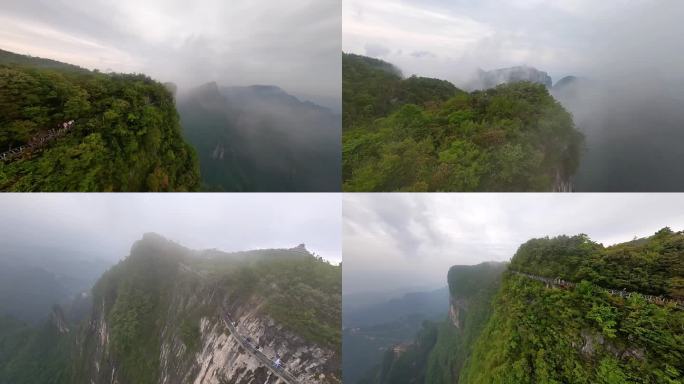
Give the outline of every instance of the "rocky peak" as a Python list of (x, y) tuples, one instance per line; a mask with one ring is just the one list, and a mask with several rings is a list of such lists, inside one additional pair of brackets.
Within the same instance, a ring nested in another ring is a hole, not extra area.
[(552, 85), (552, 78), (545, 72), (529, 66), (523, 65), (525, 66), (516, 66), (507, 68), (497, 69), (489, 71), (479, 71), (479, 78), (482, 89), (486, 89), (493, 88), (501, 84), (512, 83), (526, 81), (545, 85), (545, 86), (550, 88)]

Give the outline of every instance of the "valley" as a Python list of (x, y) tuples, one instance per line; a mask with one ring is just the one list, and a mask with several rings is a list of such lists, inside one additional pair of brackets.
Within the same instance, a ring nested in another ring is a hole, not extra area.
[(664, 228), (651, 236), (606, 247), (592, 241), (585, 235), (533, 239), (521, 245), (509, 263), (454, 266), (449, 271), (450, 302), (448, 315), (431, 323), (425, 323), (410, 341), (398, 341), (387, 349), (381, 362), (355, 383), (501, 383), (568, 382), (572, 383), (681, 382), (684, 378), (683, 354), (684, 296), (682, 292), (684, 271), (684, 233)]

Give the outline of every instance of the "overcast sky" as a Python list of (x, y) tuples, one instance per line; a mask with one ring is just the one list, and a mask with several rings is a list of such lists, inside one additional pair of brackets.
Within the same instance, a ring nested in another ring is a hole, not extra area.
[(20, 53), (56, 59), (89, 68), (110, 69), (119, 72), (142, 72), (162, 81), (172, 81), (187, 87), (214, 80), (226, 85), (275, 84), (296, 95), (309, 95), (325, 99), (340, 98), (341, 70), (340, 0), (292, 0), (282, 1), (252, 0), (116, 0), (19, 0), (0, 1), (0, 48)]
[(344, 295), (368, 291), (397, 291), (406, 286), (439, 287), (446, 285), (446, 274), (451, 265), (471, 265), (486, 261), (509, 261), (521, 243), (533, 238), (562, 235), (588, 234), (592, 240), (609, 245), (651, 235), (666, 225), (675, 230), (684, 230), (684, 195), (679, 194), (405, 194), (345, 194), (343, 200), (343, 237), (344, 251), (343, 283)]
[(679, 0), (445, 0), (344, 0), (343, 5), (343, 50), (384, 59), (398, 65), (406, 75), (416, 74), (450, 80), (458, 84), (465, 81), (478, 67), (486, 70), (526, 64), (548, 72), (557, 81), (564, 75), (600, 76), (608, 72), (625, 71), (625, 65), (637, 70), (664, 71), (673, 70), (681, 74), (684, 58), (681, 43), (684, 27), (681, 18), (684, 13), (684, 2)]
[(255, 193), (243, 194), (84, 194), (71, 193), (67, 194), (0, 194), (0, 210), (3, 218), (0, 222), (0, 244), (27, 244), (31, 246), (78, 250), (84, 253), (114, 261), (127, 256), (132, 244), (146, 232), (155, 232), (192, 249), (216, 248), (225, 251), (234, 251), (264, 248), (290, 248), (304, 242), (308, 249), (337, 264), (341, 258), (341, 196), (337, 194), (259, 194)]

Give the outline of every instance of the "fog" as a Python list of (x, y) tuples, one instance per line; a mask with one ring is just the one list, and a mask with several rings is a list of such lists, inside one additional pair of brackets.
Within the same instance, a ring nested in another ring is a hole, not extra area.
[(548, 236), (586, 234), (595, 241), (609, 245), (651, 235), (667, 225), (674, 230), (684, 230), (684, 196), (674, 194), (396, 194), (346, 194), (343, 199), (343, 242), (344, 246), (343, 295), (373, 292), (406, 292), (410, 290), (425, 290), (445, 286), (448, 268), (454, 265), (472, 265), (487, 261), (509, 261), (520, 244), (532, 238)]
[(142, 72), (160, 81), (177, 83), (182, 90), (214, 80), (223, 85), (271, 84), (279, 86), (300, 97), (339, 110), (341, 89), (340, 0), (290, 0), (283, 2), (243, 0), (200, 0), (192, 2), (177, 0), (116, 1), (94, 0), (51, 0), (0, 1), (0, 48), (18, 53), (49, 58), (103, 71), (128, 72)]
[(0, 248), (5, 254), (9, 250), (37, 250), (48, 258), (52, 255), (69, 253), (75, 256), (105, 260), (113, 263), (127, 256), (132, 244), (147, 232), (155, 232), (192, 249), (207, 249), (214, 248), (224, 251), (235, 251), (266, 248), (292, 248), (304, 242), (308, 249), (335, 263), (341, 262), (340, 226), (341, 203), (339, 194), (72, 194), (3, 194), (0, 198), (0, 211), (4, 215), (0, 227)]
[(577, 126), (586, 136), (586, 147), (575, 183), (576, 191), (684, 191), (684, 152), (681, 148), (684, 137), (684, 62), (681, 38), (684, 34), (684, 2), (673, 0), (621, 0), (606, 2), (583, 0), (518, 0), (448, 1), (382, 0), (371, 3), (355, 0), (343, 2), (343, 50), (372, 56), (394, 63), (407, 75), (415, 74), (449, 80), (467, 89), (478, 69), (488, 70), (520, 65), (528, 65), (549, 73), (555, 82), (570, 74), (584, 80), (568, 95), (557, 90), (553, 92), (574, 115)]

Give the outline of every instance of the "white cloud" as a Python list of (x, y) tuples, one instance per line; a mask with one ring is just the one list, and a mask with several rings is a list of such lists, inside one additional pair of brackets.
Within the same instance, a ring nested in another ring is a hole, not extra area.
[(216, 248), (226, 251), (233, 251), (263, 248), (290, 248), (304, 242), (309, 249), (334, 262), (341, 261), (341, 194), (294, 194), (280, 193), (270, 194), (240, 193), (204, 194), (84, 194), (69, 193), (65, 194), (0, 194), (0, 213), (13, 219), (0, 221), (0, 243), (44, 245), (93, 253), (94, 257), (113, 259), (125, 257), (133, 242), (147, 232), (156, 232), (191, 248), (197, 249)]
[(631, 240), (635, 236), (641, 237), (650, 235), (666, 225), (676, 230), (684, 230), (684, 196), (672, 194), (400, 194), (348, 194), (344, 196), (343, 211), (344, 293), (371, 291), (390, 291), (412, 285), (438, 287), (446, 284), (446, 274), (450, 266), (459, 264), (470, 265), (486, 261), (505, 261), (510, 259), (519, 245), (532, 238), (562, 235), (588, 234), (593, 240), (608, 245)]
[(4, 22), (0, 23), (0, 48), (64, 61), (90, 68), (110, 69), (120, 72), (142, 72), (162, 81), (173, 81), (185, 88), (213, 80), (226, 85), (274, 84), (293, 93), (339, 99), (341, 92), (340, 70), (341, 66), (340, 0), (290, 0), (286, 2), (243, 0), (198, 0), (191, 2), (176, 0), (122, 0), (114, 2), (106, 0), (57, 0), (48, 2), (37, 0), (25, 0), (21, 2), (0, 2), (0, 12)]

